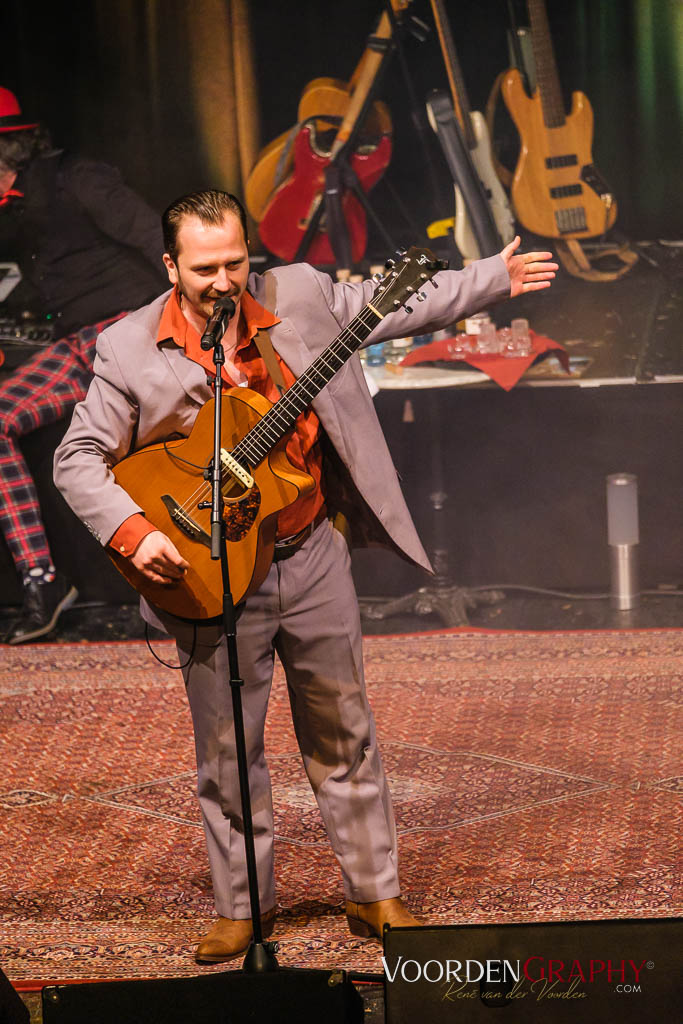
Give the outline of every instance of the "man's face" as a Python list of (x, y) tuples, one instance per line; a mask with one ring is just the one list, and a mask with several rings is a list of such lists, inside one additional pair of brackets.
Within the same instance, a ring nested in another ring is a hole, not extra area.
[(249, 273), (249, 261), (247, 245), (239, 218), (228, 212), (220, 225), (207, 224), (193, 216), (186, 216), (181, 223), (177, 235), (177, 263), (167, 253), (163, 256), (170, 282), (177, 285), (184, 300), (196, 315), (206, 319), (211, 315), (215, 301), (221, 297), (228, 296), (238, 303), (246, 287)]

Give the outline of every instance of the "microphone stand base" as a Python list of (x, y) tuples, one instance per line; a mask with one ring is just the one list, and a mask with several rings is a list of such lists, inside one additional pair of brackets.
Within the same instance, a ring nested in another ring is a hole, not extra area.
[(279, 971), (279, 965), (275, 955), (279, 948), (279, 943), (269, 941), (258, 943), (252, 942), (247, 951), (242, 967), (244, 972), (252, 974)]
[(421, 616), (437, 613), (448, 628), (469, 625), (467, 610), (476, 608), (480, 605), (492, 605), (503, 601), (505, 597), (504, 592), (497, 590), (486, 590), (480, 591), (452, 585), (448, 586), (430, 585), (396, 599), (386, 599), (375, 601), (360, 600), (361, 616), (373, 620), (382, 620), (401, 613), (411, 613)]

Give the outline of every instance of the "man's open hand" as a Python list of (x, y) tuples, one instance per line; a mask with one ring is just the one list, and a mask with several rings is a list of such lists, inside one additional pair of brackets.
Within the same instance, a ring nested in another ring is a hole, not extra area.
[(515, 297), (523, 293), (550, 287), (551, 282), (559, 266), (555, 263), (550, 263), (553, 253), (546, 251), (515, 254), (521, 243), (521, 237), (517, 236), (500, 253), (508, 271), (511, 282), (510, 297)]
[(170, 539), (160, 531), (155, 531), (146, 535), (142, 540), (131, 557), (132, 564), (150, 581), (169, 585), (177, 582), (183, 578), (186, 571), (190, 566), (182, 557)]

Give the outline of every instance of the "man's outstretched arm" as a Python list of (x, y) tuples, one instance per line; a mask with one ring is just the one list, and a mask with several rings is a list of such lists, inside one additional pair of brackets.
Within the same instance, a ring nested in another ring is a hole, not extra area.
[(547, 262), (552, 259), (552, 253), (548, 251), (539, 251), (517, 254), (516, 251), (522, 242), (518, 234), (500, 253), (510, 277), (510, 297), (515, 297), (523, 293), (548, 288), (554, 278), (558, 267), (556, 263)]

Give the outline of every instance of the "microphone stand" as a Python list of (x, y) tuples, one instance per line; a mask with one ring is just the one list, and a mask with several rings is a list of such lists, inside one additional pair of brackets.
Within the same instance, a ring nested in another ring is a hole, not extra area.
[(275, 956), (278, 946), (276, 942), (264, 942), (261, 924), (260, 906), (244, 727), (241, 688), (244, 684), (239, 671), (236, 616), (230, 585), (222, 484), (221, 449), (222, 392), (223, 388), (222, 369), (225, 362), (225, 354), (221, 341), (229, 320), (235, 313), (235, 303), (230, 299), (225, 298), (218, 301), (200, 343), (206, 351), (212, 347), (215, 372), (213, 383), (214, 397), (214, 451), (209, 471), (212, 493), (211, 502), (202, 503), (201, 507), (211, 507), (211, 559), (220, 559), (223, 591), (222, 616), (227, 645), (237, 761), (243, 823), (248, 882), (253, 932), (253, 937), (243, 963), (243, 971), (251, 973), (260, 973), (278, 970), (279, 965)]

